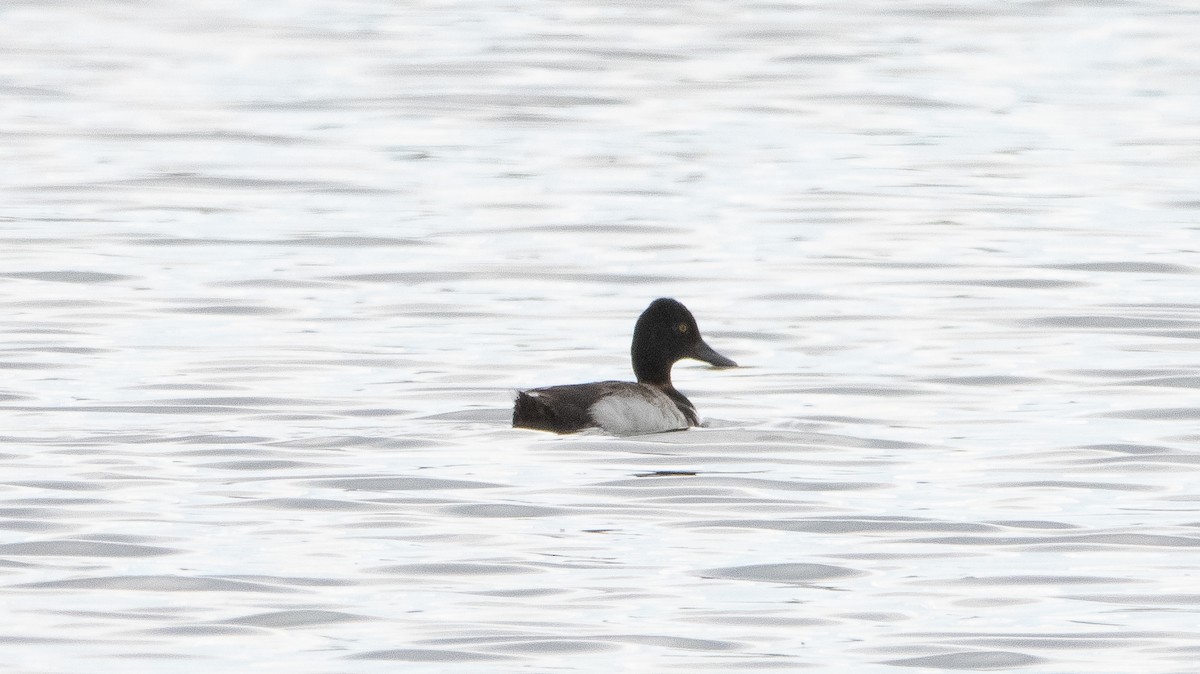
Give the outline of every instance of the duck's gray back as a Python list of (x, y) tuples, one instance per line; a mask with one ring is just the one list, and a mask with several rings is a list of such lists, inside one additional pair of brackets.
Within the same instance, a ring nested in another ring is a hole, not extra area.
[(687, 428), (690, 424), (688, 418), (668, 395), (653, 387), (631, 382), (606, 381), (594, 383), (548, 387), (519, 392), (514, 405), (513, 426), (562, 433), (571, 433), (591, 427), (599, 427), (610, 433), (621, 435), (648, 433)]

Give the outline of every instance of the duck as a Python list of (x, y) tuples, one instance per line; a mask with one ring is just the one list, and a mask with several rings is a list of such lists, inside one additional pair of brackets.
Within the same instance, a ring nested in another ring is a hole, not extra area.
[(568, 434), (595, 427), (614, 435), (636, 435), (679, 430), (702, 425), (695, 406), (672, 385), (671, 370), (676, 361), (688, 358), (706, 362), (718, 368), (738, 367), (736, 362), (718, 353), (703, 340), (693, 314), (680, 302), (672, 298), (659, 298), (651, 302), (638, 318), (634, 328), (631, 349), (632, 365), (637, 382), (607, 381), (536, 388), (517, 392), (513, 412), (512, 427)]

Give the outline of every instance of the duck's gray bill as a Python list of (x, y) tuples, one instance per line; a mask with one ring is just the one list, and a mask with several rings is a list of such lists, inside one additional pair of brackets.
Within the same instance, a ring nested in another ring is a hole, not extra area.
[(718, 367), (738, 367), (736, 362), (719, 354), (704, 342), (700, 341), (696, 346), (694, 351), (690, 357), (712, 364), (711, 365)]

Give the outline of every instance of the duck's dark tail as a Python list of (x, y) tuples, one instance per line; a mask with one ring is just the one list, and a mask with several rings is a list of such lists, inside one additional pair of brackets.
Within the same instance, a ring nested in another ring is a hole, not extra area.
[(558, 400), (556, 396), (544, 390), (518, 392), (514, 403), (513, 418), (513, 427), (547, 431), (559, 433), (572, 433), (592, 425), (591, 419), (588, 415), (585, 407), (563, 400)]

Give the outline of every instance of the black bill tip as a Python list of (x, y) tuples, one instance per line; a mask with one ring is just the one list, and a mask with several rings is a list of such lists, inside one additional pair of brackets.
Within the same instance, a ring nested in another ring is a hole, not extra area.
[(701, 340), (695, 347), (690, 357), (710, 364), (719, 368), (730, 368), (738, 366), (736, 362), (718, 353)]

